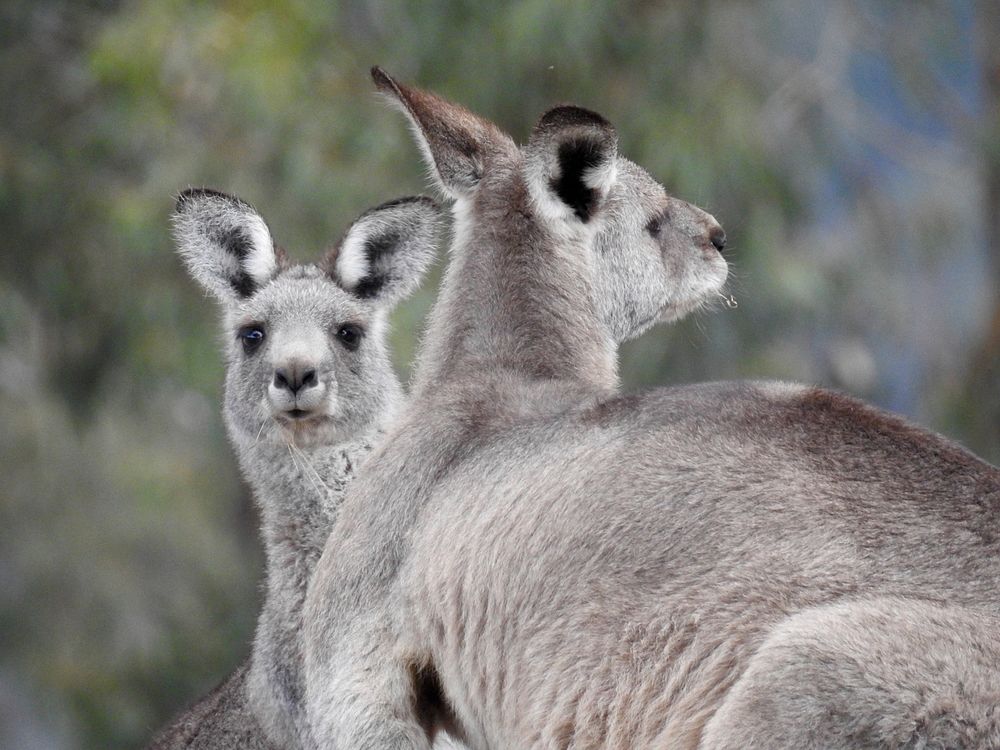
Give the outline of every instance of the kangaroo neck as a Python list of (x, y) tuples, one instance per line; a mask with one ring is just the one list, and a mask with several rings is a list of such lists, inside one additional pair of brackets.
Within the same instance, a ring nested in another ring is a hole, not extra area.
[(286, 445), (269, 445), (253, 450), (254, 469), (245, 471), (262, 519), (262, 536), (266, 554), (268, 589), (291, 586), (304, 588), (312, 569), (320, 555), (346, 489), (358, 466), (370, 450), (378, 432), (374, 430), (365, 436), (336, 444), (305, 448)]
[(239, 451), (244, 474), (250, 485), (262, 516), (262, 534), (266, 555), (266, 583), (264, 600), (258, 620), (246, 695), (254, 713), (270, 740), (277, 746), (294, 745), (300, 723), (303, 689), (301, 642), (302, 612), (309, 580), (322, 552), (347, 487), (361, 463), (370, 451), (378, 431), (374, 430), (363, 436), (336, 444), (304, 448), (274, 443), (246, 447)]
[(414, 392), (425, 395), (445, 382), (471, 375), (481, 378), (500, 373), (534, 381), (567, 381), (603, 390), (617, 387), (616, 347), (598, 317), (593, 301), (590, 236), (582, 229), (560, 233), (544, 223), (536, 214), (522, 180), (516, 174), (495, 190), (484, 184), (473, 198), (456, 202), (452, 260), (444, 279), (439, 300), (431, 314), (428, 341), (416, 375)]

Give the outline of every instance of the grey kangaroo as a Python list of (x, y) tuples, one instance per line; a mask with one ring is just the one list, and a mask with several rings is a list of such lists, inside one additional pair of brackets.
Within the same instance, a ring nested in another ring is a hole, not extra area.
[(305, 608), (306, 705), (313, 747), (425, 749), (438, 726), (449, 727), (472, 748), (1000, 748), (1000, 472), (951, 442), (848, 397), (810, 387), (772, 382), (707, 384), (617, 395), (615, 344), (655, 323), (684, 313), (718, 293), (725, 278), (722, 230), (710, 216), (668, 195), (643, 170), (618, 155), (614, 130), (602, 117), (577, 107), (557, 107), (542, 116), (523, 149), (491, 123), (432, 94), (398, 84), (376, 68), (376, 85), (405, 112), (434, 176), (454, 202), (456, 228), (451, 260), (426, 338), (412, 398), (353, 482), (309, 586)]
[(385, 348), (387, 311), (416, 287), (433, 257), (440, 210), (427, 198), (406, 198), (374, 208), (355, 221), (341, 242), (315, 265), (291, 265), (274, 245), (268, 228), (254, 208), (236, 198), (209, 190), (187, 190), (178, 199), (173, 225), (180, 253), (192, 276), (223, 305), (224, 352), (227, 362), (224, 415), (228, 433), (261, 514), (267, 565), (266, 594), (250, 659), (220, 686), (181, 716), (152, 742), (153, 748), (279, 748), (301, 743), (295, 734), (302, 696), (301, 611), (308, 577), (321, 552), (347, 483), (398, 410), (402, 393)]

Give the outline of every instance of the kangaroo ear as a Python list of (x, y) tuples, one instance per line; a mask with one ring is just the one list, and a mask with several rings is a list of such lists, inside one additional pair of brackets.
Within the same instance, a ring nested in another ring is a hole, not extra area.
[(443, 192), (453, 198), (469, 197), (492, 162), (499, 157), (516, 155), (517, 148), (513, 141), (494, 124), (431, 93), (399, 84), (380, 68), (373, 67), (371, 73), (377, 89), (406, 114), (419, 145)]
[(408, 197), (385, 203), (362, 214), (350, 228), (341, 243), (328, 254), (321, 264), (325, 271), (346, 290), (362, 298), (375, 300), (382, 306), (393, 306), (416, 288), (433, 260), (435, 254), (437, 229), (442, 217), (441, 208), (432, 200), (425, 197)]
[(613, 126), (598, 114), (576, 106), (559, 106), (545, 113), (534, 128), (525, 151), (525, 175), (530, 193), (538, 209), (551, 219), (573, 219), (585, 223), (601, 208), (617, 175), (617, 136)]
[(251, 296), (278, 271), (277, 256), (268, 227), (253, 207), (233, 196), (207, 189), (187, 189), (178, 196), (173, 220), (173, 228), (178, 250), (190, 273), (201, 285), (221, 301), (228, 303)]

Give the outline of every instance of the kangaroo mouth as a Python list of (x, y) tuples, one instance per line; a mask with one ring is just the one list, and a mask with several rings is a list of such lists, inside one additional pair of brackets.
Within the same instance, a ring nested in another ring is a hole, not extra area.
[(314, 424), (324, 421), (329, 417), (325, 413), (315, 410), (302, 409), (298, 407), (277, 412), (274, 416), (277, 421), (286, 426), (294, 427), (306, 424)]
[(342, 431), (337, 419), (324, 410), (310, 410), (295, 408), (274, 413), (272, 419), (276, 428), (276, 435), (279, 441), (304, 449), (331, 443), (338, 439)]

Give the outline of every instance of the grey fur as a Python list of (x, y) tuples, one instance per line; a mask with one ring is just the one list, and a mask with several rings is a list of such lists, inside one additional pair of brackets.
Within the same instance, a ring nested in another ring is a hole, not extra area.
[[(267, 558), (266, 594), (250, 659), (222, 685), (179, 718), (153, 742), (153, 748), (262, 748), (296, 746), (302, 696), (301, 611), (308, 577), (321, 552), (345, 488), (378, 435), (389, 426), (399, 407), (403, 395), (384, 344), (387, 312), (417, 285), (433, 258), (439, 210), (428, 198), (411, 198), (384, 204), (361, 215), (338, 245), (317, 265), (290, 265), (275, 250), (264, 222), (248, 204), (223, 194), (203, 190), (185, 192), (179, 200), (174, 225), (179, 251), (193, 277), (223, 303), (226, 361), (225, 422), (242, 470), (260, 510)], [(264, 331), (264, 340), (254, 351), (246, 352), (239, 333), (250, 324)], [(337, 334), (345, 323), (366, 330), (357, 348), (348, 348)], [(233, 248), (249, 236), (258, 240), (254, 248)], [(292, 389), (290, 384), (309, 370), (315, 374)], [(271, 269), (253, 276), (247, 269)], [(344, 253), (356, 254), (345, 267)], [(260, 253), (252, 263), (245, 262), (251, 253)]]
[(864, 747), (922, 749), (931, 748), (1000, 748), (1000, 618), (960, 607), (891, 598), (869, 598), (858, 603), (849, 599), (795, 613), (774, 627), (705, 730), (704, 746), (722, 749)]
[[(448, 191), (457, 196), (454, 252), (430, 325), (412, 399), (352, 484), (310, 584), (305, 607), (306, 702), (313, 746), (339, 748), (426, 748), (434, 723), (449, 722), (471, 748), (997, 747), (996, 703), (1000, 572), (1000, 472), (947, 440), (843, 395), (781, 383), (707, 384), (617, 396), (614, 345), (661, 319), (676, 317), (709, 299), (725, 279), (710, 240), (718, 228), (710, 216), (667, 196), (641, 169), (618, 157), (615, 171), (585, 165), (570, 191), (554, 188), (553, 161), (532, 147), (518, 151), (505, 135), (485, 145), (468, 143), (492, 131), (474, 115), (392, 81), (379, 70), (376, 84), (401, 101)], [(533, 138), (558, 145), (561, 133), (543, 127)], [(656, 215), (664, 219), (657, 238), (645, 229)], [(566, 136), (588, 127), (582, 114)]]
[(148, 750), (179, 750), (184, 747), (193, 750), (219, 750), (223, 748), (239, 748), (243, 750), (279, 750), (267, 738), (248, 703), (246, 693), (246, 683), (250, 665), (248, 660), (211, 692), (188, 709), (158, 733), (148, 746)]

